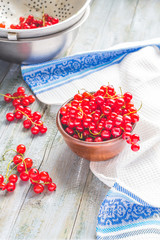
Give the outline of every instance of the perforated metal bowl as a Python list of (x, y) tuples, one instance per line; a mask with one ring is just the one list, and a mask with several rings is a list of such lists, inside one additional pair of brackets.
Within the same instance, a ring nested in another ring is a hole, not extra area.
[(75, 38), (78, 32), (79, 27), (84, 23), (89, 15), (90, 10), (89, 6), (79, 21), (71, 27), (65, 30), (58, 33), (40, 37), (35, 38), (21, 39), (15, 41), (11, 41), (7, 39), (3, 38), (0, 38), (0, 58), (4, 60), (17, 63), (30, 64), (38, 63), (53, 59), (54, 58), (60, 57), (64, 55), (64, 54), (71, 45)]
[[(1, 12), (0, 17), (0, 23), (4, 22), (7, 26), (7, 29), (0, 28), (0, 38), (7, 38), (10, 40), (15, 40), (23, 38), (32, 38), (44, 36), (59, 32), (64, 30), (70, 27), (79, 21), (83, 15), (85, 11), (91, 0), (0, 0), (0, 8)], [(50, 26), (34, 29), (8, 29), (11, 23), (18, 24), (20, 16), (26, 17), (31, 14), (37, 18), (42, 18), (42, 13), (46, 13), (54, 17), (58, 18), (60, 22), (57, 24)]]

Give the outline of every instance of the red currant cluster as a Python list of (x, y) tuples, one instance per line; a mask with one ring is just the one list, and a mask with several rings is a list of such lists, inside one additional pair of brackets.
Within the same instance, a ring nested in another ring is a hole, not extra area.
[(4, 23), (0, 23), (0, 28), (5, 28), (5, 24)]
[(131, 148), (133, 151), (137, 151), (141, 148), (137, 142), (139, 141), (139, 136), (136, 134), (131, 135), (131, 132), (135, 123), (139, 121), (139, 116), (135, 107), (132, 101), (132, 94), (128, 92), (119, 94), (116, 93), (114, 87), (110, 85), (107, 86), (101, 86), (97, 92), (93, 93), (86, 92), (86, 91), (82, 94), (79, 93), (75, 95), (73, 100), (68, 103), (60, 109), (61, 117), (61, 122), (63, 127), (68, 134), (77, 139), (89, 142), (99, 142), (108, 140), (116, 138), (121, 136), (125, 139), (127, 143), (131, 144)]
[[(43, 14), (42, 17), (42, 19), (37, 19), (33, 17), (35, 16), (30, 15), (26, 18), (22, 17), (19, 18), (19, 24), (15, 25), (16, 24), (11, 24), (10, 27), (10, 29), (31, 29), (44, 27), (54, 25), (58, 23), (59, 21), (60, 20), (56, 18), (52, 18), (54, 17), (47, 15), (49, 14)], [(4, 28), (7, 26), (3, 23), (0, 23), (0, 28)]]
[[(56, 184), (52, 182), (52, 180), (47, 172), (44, 171), (40, 172), (35, 168), (31, 168), (33, 164), (33, 160), (30, 158), (24, 158), (24, 154), (26, 150), (26, 147), (22, 144), (21, 144), (17, 146), (17, 149), (16, 154), (13, 158), (9, 163), (7, 170), (6, 177), (4, 177), (0, 173), (0, 190), (4, 191), (5, 189), (9, 192), (15, 191), (16, 185), (17, 180), (18, 182), (18, 178), (17, 174), (11, 174), (11, 173), (16, 167), (17, 171), (21, 174), (19, 176), (22, 181), (30, 181), (34, 186), (34, 192), (38, 194), (38, 193), (42, 193), (44, 189), (44, 185), (47, 186), (48, 190), (51, 191), (55, 191), (56, 189)], [(10, 171), (9, 168), (12, 163), (15, 165)], [(3, 181), (6, 180), (5, 182)]]
[(6, 95), (0, 94), (1, 95), (3, 95), (6, 102), (12, 102), (12, 104), (15, 108), (15, 111), (12, 113), (7, 113), (6, 115), (6, 119), (11, 122), (12, 121), (15, 119), (20, 120), (25, 116), (27, 119), (24, 120), (23, 123), (24, 128), (29, 129), (31, 128), (31, 132), (35, 135), (39, 133), (39, 132), (43, 134), (46, 133), (47, 129), (47, 127), (42, 124), (44, 123), (40, 120), (41, 118), (41, 114), (37, 111), (33, 113), (32, 113), (30, 108), (27, 106), (31, 104), (35, 101), (35, 97), (33, 95), (29, 95), (25, 94), (25, 88), (23, 87), (19, 87), (16, 92), (12, 95), (9, 93), (4, 94)]

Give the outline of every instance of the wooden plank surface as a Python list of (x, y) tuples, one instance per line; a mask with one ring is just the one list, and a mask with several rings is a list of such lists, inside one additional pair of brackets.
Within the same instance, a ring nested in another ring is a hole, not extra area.
[[(64, 239), (95, 239), (96, 219), (102, 200), (109, 189), (93, 175), (90, 170), (88, 161), (77, 156), (68, 149), (56, 127), (55, 119), (59, 106), (48, 106), (42, 103), (37, 100), (31, 107), (33, 111), (39, 111), (43, 113), (43, 118), (48, 128), (48, 132), (43, 136), (32, 136), (28, 130), (24, 130), (21, 121), (14, 123), (10, 123), (6, 122), (5, 117), (6, 113), (12, 110), (11, 104), (5, 104), (2, 98), (0, 100), (0, 156), (9, 148), (14, 148), (21, 143), (25, 144), (27, 148), (26, 156), (31, 157), (38, 169), (48, 171), (57, 185), (57, 191), (53, 193), (49, 193), (46, 191), (40, 195), (35, 195), (32, 188), (29, 183), (18, 183), (15, 193), (8, 193), (0, 192), (0, 240), (16, 240), (20, 239), (37, 240)], [(160, 18), (159, 12), (160, 6), (160, 1), (156, 0), (94, 0), (92, 3), (90, 16), (80, 29), (79, 33), (72, 47), (67, 51), (67, 55), (77, 54), (76, 53), (107, 48), (121, 42), (134, 41), (158, 37), (158, 25)], [(26, 87), (28, 93), (32, 93), (22, 79), (19, 65), (0, 61), (0, 92), (14, 92), (20, 85)], [(4, 174), (7, 161), (4, 161), (0, 158), (0, 173)], [(8, 161), (12, 158), (12, 154), (8, 154)]]

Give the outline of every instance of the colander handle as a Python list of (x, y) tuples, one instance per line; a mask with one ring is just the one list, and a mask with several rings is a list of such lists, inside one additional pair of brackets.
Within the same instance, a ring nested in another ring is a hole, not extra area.
[(8, 32), (8, 40), (15, 41), (17, 40), (17, 33), (13, 32)]

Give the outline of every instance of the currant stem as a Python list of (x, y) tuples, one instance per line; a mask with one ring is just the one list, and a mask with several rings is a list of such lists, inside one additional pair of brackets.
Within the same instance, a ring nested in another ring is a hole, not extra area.
[(123, 96), (122, 88), (120, 86), (119, 89), (120, 87), (121, 96)]
[(130, 112), (123, 115), (123, 116), (130, 115), (130, 114), (138, 112), (142, 107), (142, 101), (141, 104), (139, 108), (138, 107), (137, 111)]
[(84, 114), (85, 114), (82, 109), (78, 107), (78, 108), (82, 114), (81, 117), (82, 119)]
[(40, 124), (38, 124), (32, 121), (32, 119), (28, 117), (28, 115), (22, 111), (18, 109), (15, 111), (18, 111), (22, 113), (23, 115), (27, 117), (27, 119), (31, 121), (31, 123), (38, 126), (42, 126), (44, 122), (43, 122)]
[[(6, 176), (5, 177), (6, 181), (8, 181), (8, 177), (9, 177), (11, 172), (13, 171), (15, 167), (19, 165), (20, 164), (17, 165), (9, 171), (10, 166), (13, 161), (13, 159), (8, 163), (7, 167)], [(2, 157), (4, 161), (5, 159), (6, 161), (5, 156), (9, 151), (13, 151), (17, 153), (17, 151), (13, 149), (8, 149), (10, 150), (6, 150)], [(22, 159), (24, 159), (23, 156), (24, 155), (20, 153), (18, 154), (22, 156)]]
[(101, 131), (95, 134), (93, 133), (92, 132), (89, 127), (89, 131), (92, 135), (96, 135), (95, 136), (100, 134), (102, 130), (99, 130)]
[(24, 96), (11, 97), (7, 95), (3, 94), (0, 93), (0, 95), (8, 98), (13, 99), (24, 98)]
[(30, 178), (31, 181), (32, 179), (32, 182), (44, 185), (52, 183), (50, 182), (39, 182)]
[[(5, 156), (9, 151), (13, 151), (17, 153), (17, 151), (13, 149), (8, 149), (10, 150), (6, 150), (2, 156), (2, 159), (5, 160)], [(20, 153), (20, 155), (21, 155), (21, 154)]]
[[(6, 179), (8, 181), (8, 179), (13, 170), (19, 165), (24, 162), (24, 158), (22, 158), (23, 159), (22, 162), (19, 163), (16, 165), (9, 171), (9, 167), (7, 173), (8, 173), (8, 175), (6, 174)], [(13, 160), (9, 162), (9, 166), (10, 166), (11, 163)], [(9, 172), (9, 173), (8, 172)]]
[(43, 27), (45, 26), (45, 20), (44, 9), (44, 5), (43, 7), (43, 11), (42, 15)]
[(77, 133), (80, 139), (84, 139), (83, 138), (82, 132), (81, 134), (76, 130)]
[(8, 175), (10, 164), (14, 161), (12, 160), (8, 163), (7, 167), (6, 176), (5, 177), (7, 183), (8, 181)]
[(142, 101), (141, 104), (137, 111), (139, 111), (142, 107)]

